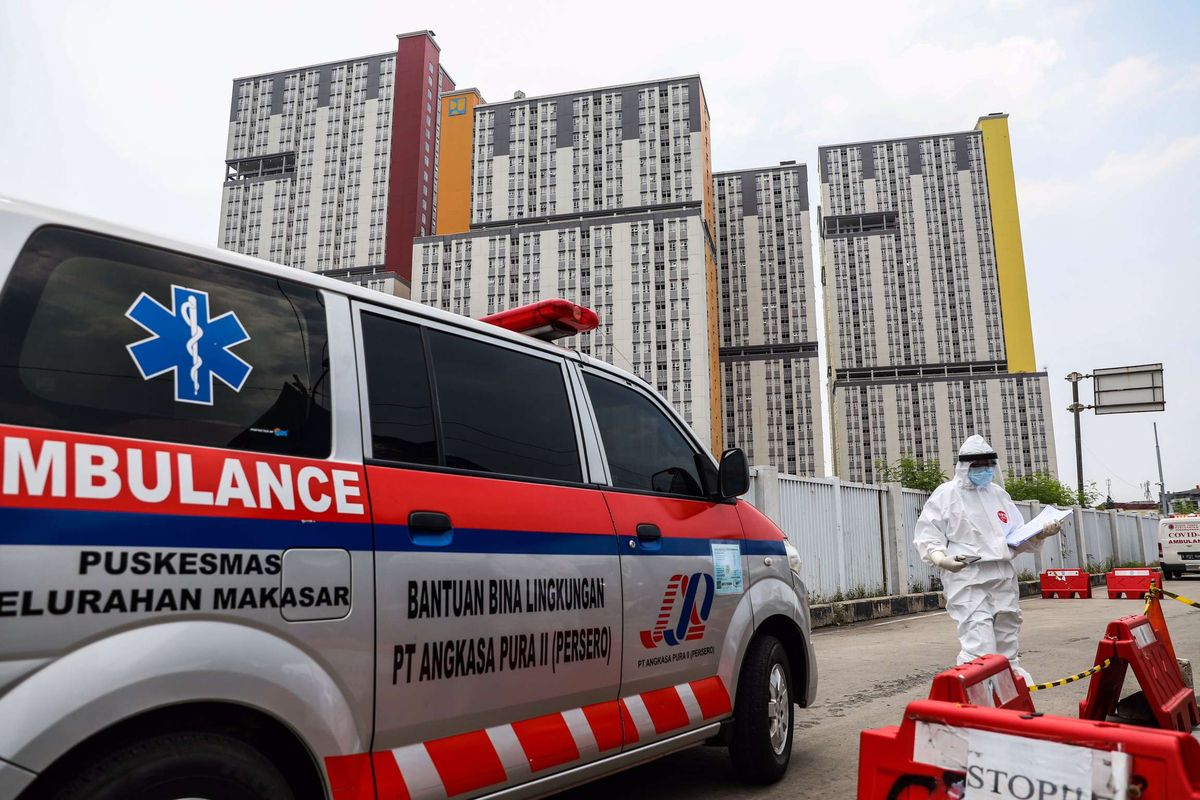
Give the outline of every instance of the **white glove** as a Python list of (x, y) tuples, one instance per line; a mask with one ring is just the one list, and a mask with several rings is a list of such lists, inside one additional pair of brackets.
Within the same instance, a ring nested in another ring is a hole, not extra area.
[(943, 550), (937, 550), (930, 553), (930, 559), (934, 565), (950, 572), (957, 572), (963, 569), (967, 564), (950, 557)]
[(1062, 528), (1062, 525), (1060, 521), (1053, 521), (1045, 526), (1041, 532), (1037, 536), (1038, 539), (1046, 539), (1061, 532)]

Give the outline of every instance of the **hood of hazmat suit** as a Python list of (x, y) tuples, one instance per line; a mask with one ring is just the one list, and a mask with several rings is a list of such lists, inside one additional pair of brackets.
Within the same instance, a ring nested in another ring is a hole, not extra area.
[[(957, 658), (960, 664), (989, 653), (998, 653), (1007, 657), (1017, 672), (1028, 679), (1028, 674), (1018, 666), (1017, 640), (1021, 619), (1018, 603), (1018, 586), (1012, 560), (1018, 553), (1040, 548), (1041, 542), (1034, 538), (1015, 551), (1006, 542), (1006, 534), (1024, 524), (1022, 515), (1002, 486), (995, 482), (977, 486), (968, 478), (972, 463), (996, 464), (997, 454), (983, 436), (971, 435), (959, 450), (954, 477), (937, 488), (926, 502), (915, 528), (914, 546), (924, 562), (932, 565), (931, 554), (940, 550), (950, 557), (963, 556), (979, 559), (957, 572), (940, 571), (949, 615), (957, 622), (961, 650)], [(998, 469), (993, 480), (1001, 480)]]
[(986, 462), (994, 468), (993, 483), (1003, 486), (1003, 477), (997, 465), (998, 457), (991, 446), (982, 436), (976, 434), (969, 437), (959, 449), (956, 461), (953, 480), (957, 482), (960, 488), (971, 490), (984, 487), (977, 487), (970, 481), (969, 476), (972, 463), (981, 462)]

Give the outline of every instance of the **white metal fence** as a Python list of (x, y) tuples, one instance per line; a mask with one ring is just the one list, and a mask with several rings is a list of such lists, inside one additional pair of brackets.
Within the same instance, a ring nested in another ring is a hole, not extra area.
[[(897, 484), (878, 486), (849, 483), (833, 478), (803, 478), (779, 474), (769, 467), (753, 467), (747, 499), (774, 520), (800, 552), (802, 559), (801, 575), (816, 599), (850, 598), (924, 591), (937, 588), (937, 570), (924, 565), (911, 544), (917, 519), (929, 493), (902, 488)], [(1046, 569), (1065, 567), (1098, 568), (1124, 563), (1149, 563), (1157, 560), (1157, 517), (1121, 512), (1074, 508), (1061, 534), (1047, 541), (1041, 553), (1024, 553), (1014, 561), (1015, 568), (1027, 578)], [(1015, 503), (1027, 520), (1041, 512), (1041, 504), (1033, 500)]]

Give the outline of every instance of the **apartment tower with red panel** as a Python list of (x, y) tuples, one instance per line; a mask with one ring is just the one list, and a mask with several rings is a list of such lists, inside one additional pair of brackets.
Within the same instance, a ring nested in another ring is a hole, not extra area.
[(220, 247), (408, 297), (412, 277), (413, 239), (436, 232), (440, 128), (439, 95), (456, 87), (440, 63), (440, 51), (430, 30), (398, 35), (395, 51), (236, 79), (233, 84), (219, 235)]

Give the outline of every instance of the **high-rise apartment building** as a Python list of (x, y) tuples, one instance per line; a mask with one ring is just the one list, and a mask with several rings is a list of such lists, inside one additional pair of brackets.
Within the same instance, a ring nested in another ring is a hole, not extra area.
[(220, 247), (406, 296), (411, 282), (412, 239), (436, 231), (438, 198), (440, 94), (454, 90), (454, 83), (441, 67), (439, 49), (430, 30), (399, 35), (396, 51), (233, 80), (219, 242)]
[(417, 239), (414, 249), (414, 300), (475, 317), (557, 295), (593, 308), (600, 315), (601, 327), (571, 343), (584, 352), (632, 370), (653, 385), (680, 410), (699, 436), (719, 451), (723, 432), (718, 355), (718, 303), (708, 111), (698, 75), (529, 98), (520, 93), (510, 101), (477, 105), (474, 110), (470, 228), (465, 232)]
[(720, 361), (722, 369), (725, 440), (743, 448), (752, 464), (769, 464), (788, 474), (824, 475), (822, 408), (815, 309), (816, 297), (812, 264), (807, 166), (785, 161), (776, 167), (715, 173), (715, 202), (720, 294)]
[(989, 438), (1010, 475), (1056, 470), (1047, 374), (1036, 372), (1007, 117), (998, 113), (981, 118), (973, 131), (819, 147), (822, 252), (831, 375), (835, 472), (853, 481), (875, 481), (877, 461), (893, 462), (906, 455), (938, 461), (951, 470), (959, 443), (974, 432)]

